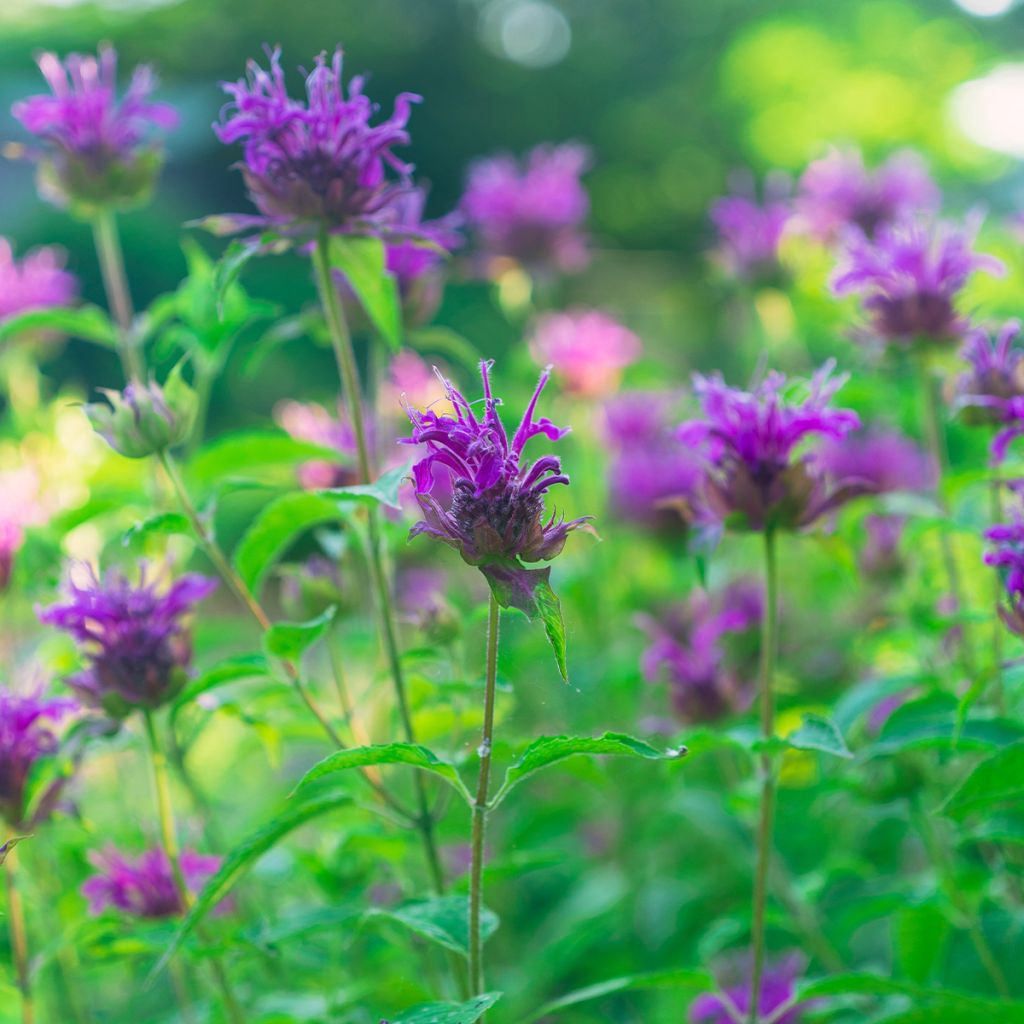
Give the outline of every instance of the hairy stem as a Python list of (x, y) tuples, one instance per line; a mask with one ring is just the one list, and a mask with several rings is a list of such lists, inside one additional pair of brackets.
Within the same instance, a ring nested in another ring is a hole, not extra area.
[(469, 912), (469, 958), (471, 991), (473, 995), (483, 995), (485, 984), (482, 949), (481, 918), (483, 891), (483, 864), (492, 756), (500, 614), (496, 598), (491, 593), (489, 600), (484, 718), (481, 742), (478, 751), (480, 762), (477, 791), (472, 814), (470, 901)]
[[(749, 1024), (758, 1024), (761, 984), (765, 958), (765, 916), (769, 870), (771, 861), (775, 795), (775, 774), (772, 754), (766, 749), (760, 756), (761, 784), (760, 816), (757, 837), (752, 919), (752, 957), (751, 987), (748, 1017)], [(765, 609), (762, 625), (760, 675), (761, 737), (768, 742), (774, 736), (774, 695), (773, 688), (778, 635), (778, 571), (775, 533), (768, 527), (764, 534)]]
[(1, 870), (4, 874), (6, 886), (8, 923), (15, 974), (16, 984), (21, 1000), (21, 1024), (34, 1024), (35, 1018), (31, 979), (31, 973), (27, 932), (24, 907), (18, 882), (16, 865), (18, 858), (17, 851), (11, 849)]
[(115, 217), (112, 211), (104, 211), (96, 216), (92, 223), (94, 240), (108, 303), (118, 329), (118, 349), (126, 379), (139, 381), (143, 379), (144, 368), (140, 352), (133, 336), (133, 306), (125, 270), (124, 259)]

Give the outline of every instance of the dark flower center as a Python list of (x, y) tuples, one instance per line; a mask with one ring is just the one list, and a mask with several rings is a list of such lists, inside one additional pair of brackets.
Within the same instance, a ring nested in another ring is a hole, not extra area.
[(475, 539), (482, 554), (500, 555), (514, 557), (519, 555), (539, 528), (543, 510), (543, 496), (533, 491), (523, 491), (513, 484), (501, 481), (479, 496), (475, 496), (473, 484), (465, 480), (457, 480), (454, 485), (450, 513), (465, 536)]

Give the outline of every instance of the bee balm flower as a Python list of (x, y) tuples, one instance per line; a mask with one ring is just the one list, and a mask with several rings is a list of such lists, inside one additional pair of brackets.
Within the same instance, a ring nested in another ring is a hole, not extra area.
[(792, 215), (791, 204), (782, 189), (773, 183), (766, 191), (764, 202), (760, 203), (752, 196), (740, 194), (721, 197), (711, 205), (709, 216), (720, 237), (715, 256), (718, 262), (731, 276), (756, 282), (776, 280), (780, 275), (779, 250), (784, 234)]
[(24, 255), (20, 261), (15, 259), (12, 247), (6, 238), (0, 237), (0, 321), (30, 310), (69, 305), (74, 301), (78, 290), (76, 278), (64, 268), (64, 257), (52, 247), (40, 247)]

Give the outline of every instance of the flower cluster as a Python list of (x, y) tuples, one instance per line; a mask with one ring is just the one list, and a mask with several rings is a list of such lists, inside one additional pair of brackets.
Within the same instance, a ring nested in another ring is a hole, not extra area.
[(570, 394), (586, 398), (606, 397), (618, 389), (623, 369), (635, 361), (641, 353), (641, 340), (630, 330), (603, 312), (589, 309), (576, 309), (563, 312), (546, 313), (538, 318), (530, 342), (531, 353), (538, 364), (551, 366)]
[(779, 249), (792, 214), (791, 204), (782, 187), (769, 182), (763, 203), (759, 203), (755, 197), (743, 194), (735, 194), (718, 198), (710, 207), (709, 215), (720, 239), (715, 254), (718, 262), (728, 274), (740, 279), (757, 283), (774, 281), (780, 276)]
[(68, 582), (68, 602), (39, 610), (40, 621), (69, 633), (80, 645), (88, 667), (67, 681), (85, 704), (100, 708), (118, 720), (137, 708), (154, 709), (174, 698), (184, 685), (191, 660), (191, 641), (182, 619), (217, 587), (215, 581), (196, 574), (183, 575), (162, 594), (147, 580), (144, 567), (138, 585), (132, 585), (126, 577), (114, 570), (107, 571), (101, 580), (90, 567), (85, 584)]
[[(109, 909), (134, 917), (146, 919), (161, 919), (181, 916), (186, 910), (179, 893), (169, 859), (163, 849), (149, 849), (134, 859), (113, 848), (89, 857), (97, 872), (82, 885), (81, 892), (88, 902), (90, 913), (97, 915)], [(221, 857), (200, 854), (186, 849), (180, 856), (180, 865), (185, 884), (191, 894), (197, 894), (221, 866)]]
[(132, 205), (143, 199), (151, 188), (161, 161), (160, 149), (151, 141), (158, 133), (176, 127), (178, 115), (166, 104), (152, 102), (149, 98), (157, 83), (151, 68), (144, 65), (135, 68), (127, 92), (118, 100), (116, 86), (117, 55), (111, 46), (100, 46), (97, 56), (72, 54), (62, 62), (54, 53), (42, 53), (37, 63), (53, 93), (32, 96), (15, 104), (12, 112), (28, 131), (45, 143), (45, 149), (28, 153), (39, 162), (42, 194), (61, 205), (73, 204), (88, 210), (110, 206)]
[(12, 247), (7, 239), (0, 237), (0, 321), (30, 310), (69, 305), (74, 302), (78, 289), (77, 279), (64, 268), (64, 255), (53, 247), (40, 247), (25, 254), (20, 261), (15, 259)]
[(269, 71), (250, 60), (246, 78), (222, 86), (231, 99), (214, 130), (224, 144), (244, 143), (241, 170), (251, 198), (263, 217), (232, 218), (236, 226), (267, 224), (287, 227), (303, 221), (330, 230), (380, 232), (395, 218), (394, 201), (410, 187), (411, 166), (394, 155), (392, 148), (410, 143), (406, 128), (412, 105), (421, 98), (408, 92), (398, 95), (391, 118), (371, 126), (377, 108), (363, 92), (363, 77), (352, 77), (346, 94), (342, 73), (342, 51), (338, 47), (330, 60), (321, 53), (306, 80), (306, 101), (289, 97), (278, 49), (269, 52)]
[(984, 560), (986, 564), (999, 570), (1003, 577), (1006, 603), (999, 607), (1000, 615), (1007, 628), (1018, 635), (1024, 636), (1024, 516), (1018, 514), (1012, 522), (994, 525), (986, 531), (985, 538), (994, 545), (994, 549), (986, 553)]
[(841, 261), (831, 283), (836, 295), (859, 294), (873, 334), (883, 342), (903, 346), (952, 344), (962, 338), (969, 324), (957, 308), (959, 294), (976, 269), (999, 275), (1004, 267), (996, 258), (973, 251), (975, 229), (943, 222), (907, 221), (880, 227), (871, 238), (856, 229), (849, 233)]
[(470, 226), (475, 230), (485, 254), (492, 260), (511, 260), (536, 273), (569, 272), (581, 270), (590, 260), (582, 227), (589, 210), (589, 199), (580, 179), (591, 163), (587, 147), (572, 143), (555, 146), (538, 146), (529, 153), (522, 168), (512, 156), (499, 156), (479, 161), (471, 166), (461, 208)]
[[(67, 699), (44, 697), (40, 691), (21, 695), (0, 687), (0, 819), (16, 831), (33, 823), (26, 820), (30, 809), (26, 806), (28, 782), (34, 767), (39, 759), (55, 752), (60, 744), (52, 727), (75, 708), (75, 703)], [(50, 786), (32, 810), (32, 821), (42, 820), (52, 809), (62, 786), (63, 779)]]
[(813, 452), (798, 452), (810, 438), (841, 439), (861, 424), (852, 410), (830, 408), (831, 399), (845, 381), (845, 376), (832, 377), (833, 362), (829, 362), (816, 373), (802, 394), (787, 396), (786, 378), (780, 373), (771, 373), (751, 393), (726, 386), (719, 374), (709, 378), (697, 375), (693, 385), (701, 399), (704, 418), (686, 422), (679, 428), (678, 439), (702, 455), (706, 471), (700, 494), (709, 511), (728, 526), (749, 530), (790, 529), (806, 526), (850, 498), (871, 490), (870, 482), (852, 479), (832, 480)]
[(752, 649), (735, 664), (727, 664), (724, 638), (729, 634), (746, 633), (757, 628), (763, 615), (763, 599), (760, 587), (740, 580), (715, 595), (696, 591), (683, 606), (675, 608), (659, 619), (645, 618), (640, 621), (651, 641), (643, 655), (641, 665), (645, 678), (650, 682), (667, 681), (674, 710), (687, 723), (714, 721), (749, 704), (752, 683), (756, 670), (756, 652)]
[(795, 205), (797, 218), (802, 227), (816, 237), (830, 242), (849, 228), (855, 228), (869, 238), (882, 228), (923, 212), (933, 211), (939, 206), (940, 194), (921, 158), (912, 152), (896, 153), (872, 173), (865, 167), (861, 155), (855, 151), (833, 150), (826, 156), (810, 164), (801, 178)]

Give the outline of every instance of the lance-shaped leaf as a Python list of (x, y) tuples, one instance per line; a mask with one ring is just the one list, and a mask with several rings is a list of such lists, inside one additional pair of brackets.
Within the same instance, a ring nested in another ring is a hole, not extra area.
[(398, 510), (402, 509), (399, 494), (403, 482), (410, 474), (411, 462), (384, 472), (374, 483), (362, 484), (324, 490), (318, 493), (323, 497), (340, 502), (358, 502), (372, 505), (379, 504)]
[(470, 805), (474, 800), (460, 778), (454, 765), (439, 758), (427, 748), (416, 744), (400, 743), (391, 743), (349, 748), (331, 754), (309, 770), (296, 787), (296, 791), (300, 792), (312, 783), (327, 776), (355, 768), (390, 765), (406, 765), (434, 774), (450, 783)]
[(302, 623), (288, 622), (275, 623), (267, 630), (263, 641), (265, 650), (268, 655), (286, 661), (297, 661), (307, 649), (321, 637), (334, 619), (336, 608), (332, 606), (315, 618)]
[(502, 784), (490, 803), (492, 807), (497, 806), (514, 787), (537, 772), (566, 759), (578, 755), (601, 756), (630, 756), (648, 760), (679, 760), (688, 753), (685, 747), (660, 751), (643, 741), (621, 734), (607, 733), (600, 737), (542, 737), (530, 744), (514, 764), (509, 767)]
[(96, 306), (87, 305), (72, 308), (62, 307), (52, 307), (30, 310), (7, 318), (0, 322), (0, 341), (5, 341), (24, 333), (54, 333), (82, 339), (110, 348), (118, 346), (118, 332), (106, 312)]
[[(408, 902), (395, 908), (374, 908), (367, 912), (367, 918), (385, 918), (396, 922), (417, 934), (463, 956), (469, 956), (469, 902), (466, 896), (452, 895)], [(499, 924), (498, 916), (484, 906), (481, 910), (481, 938), (484, 943), (495, 932)]]
[(483, 1014), (497, 1003), (502, 994), (497, 992), (491, 992), (462, 1003), (430, 1003), (409, 1009), (396, 1018), (382, 1021), (382, 1024), (473, 1024), (481, 1018)]
[(395, 278), (386, 270), (386, 254), (383, 242), (377, 237), (332, 235), (329, 244), (329, 258), (332, 269), (341, 273), (357, 297), (368, 318), (392, 350), (397, 352), (401, 348), (402, 340), (401, 308)]

